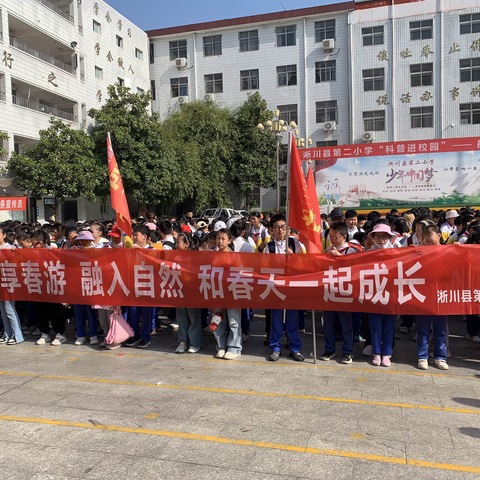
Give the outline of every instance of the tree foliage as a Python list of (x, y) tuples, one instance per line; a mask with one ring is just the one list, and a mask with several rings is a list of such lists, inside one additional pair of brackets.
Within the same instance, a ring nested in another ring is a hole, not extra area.
[(39, 131), (39, 142), (22, 154), (12, 154), (7, 166), (10, 172), (18, 178), (18, 185), (20, 190), (27, 191), (34, 197), (51, 196), (61, 200), (67, 197), (84, 197), (93, 201), (102, 178), (108, 178), (106, 169), (98, 165), (93, 154), (93, 141), (83, 130), (74, 129), (57, 119), (51, 118), (49, 129)]

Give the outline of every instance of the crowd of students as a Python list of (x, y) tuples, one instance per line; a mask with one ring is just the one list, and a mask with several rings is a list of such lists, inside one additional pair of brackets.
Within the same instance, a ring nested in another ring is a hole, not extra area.
[[(85, 249), (92, 248), (136, 248), (168, 250), (213, 250), (221, 254), (234, 252), (272, 254), (303, 254), (307, 252), (294, 230), (287, 233), (286, 217), (280, 213), (263, 216), (260, 212), (251, 212), (249, 218), (237, 217), (216, 220), (210, 223), (204, 218), (194, 219), (191, 211), (178, 219), (157, 218), (152, 211), (136, 220), (133, 229), (133, 241), (129, 244), (118, 227), (111, 222), (74, 222), (39, 224), (5, 222), (0, 225), (0, 249), (33, 248)], [(392, 209), (385, 217), (374, 210), (367, 215), (358, 215), (356, 211), (334, 208), (329, 215), (322, 215), (322, 239), (325, 255), (337, 256), (357, 254), (363, 251), (460, 243), (480, 244), (480, 210), (468, 208), (433, 211), (426, 208), (413, 209), (402, 213)], [(66, 321), (72, 314), (75, 321), (75, 345), (82, 345), (88, 340), (90, 344), (112, 349), (123, 345), (100, 343), (98, 331), (107, 332), (113, 307), (96, 305), (64, 305), (52, 302), (24, 302), (0, 301), (2, 328), (0, 344), (15, 345), (24, 341), (26, 335), (38, 336), (37, 345), (49, 343), (56, 347), (66, 342)], [(187, 307), (164, 310), (170, 319), (170, 326), (178, 332), (178, 345), (174, 353), (196, 353), (201, 349), (205, 335), (214, 335), (217, 346), (216, 357), (232, 361), (241, 356), (243, 346), (249, 339), (250, 321), (253, 314), (252, 310), (231, 308), (207, 310)], [(355, 341), (364, 341), (363, 354), (370, 356), (373, 366), (391, 367), (395, 334), (396, 316), (384, 314), (364, 314), (360, 312), (341, 312), (323, 311), (325, 345), (321, 360), (328, 361), (337, 356), (336, 343), (341, 342), (341, 363), (348, 364), (353, 362), (353, 345)], [(435, 315), (403, 316), (399, 332), (406, 333), (416, 324), (417, 368), (428, 369), (430, 356), (438, 369), (448, 370), (448, 333), (447, 316)], [(282, 354), (281, 341), (286, 334), (289, 355), (294, 361), (303, 362), (301, 332), (304, 328), (304, 312), (295, 310), (266, 310), (265, 315), (265, 344), (270, 348), (269, 361), (277, 361)], [(148, 348), (159, 327), (158, 313), (161, 306), (127, 307), (121, 311), (135, 334), (123, 344), (127, 347)], [(466, 320), (466, 339), (480, 344), (480, 315), (467, 315)]]

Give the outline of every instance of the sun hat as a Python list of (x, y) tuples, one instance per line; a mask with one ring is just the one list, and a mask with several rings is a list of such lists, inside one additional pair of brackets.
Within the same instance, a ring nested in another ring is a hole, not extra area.
[(81, 230), (83, 231), (80, 231), (75, 239), (75, 241), (86, 240), (92, 241), (94, 240), (93, 235), (90, 231), (86, 230)]
[(196, 227), (197, 229), (201, 229), (207, 227), (208, 225), (205, 221), (201, 220), (198, 223), (197, 221)]
[(445, 217), (446, 219), (455, 218), (459, 216), (459, 214), (456, 210), (452, 209), (447, 211)]
[(373, 239), (374, 234), (379, 233), (386, 233), (390, 235), (391, 240), (397, 239), (397, 235), (391, 231), (390, 227), (388, 225), (381, 223), (379, 223), (374, 226), (372, 231), (367, 235), (369, 239), (370, 238)]

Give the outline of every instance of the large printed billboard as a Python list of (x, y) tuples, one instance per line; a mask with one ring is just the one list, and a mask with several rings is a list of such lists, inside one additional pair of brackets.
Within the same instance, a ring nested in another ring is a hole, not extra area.
[(346, 145), (305, 149), (300, 150), (302, 161), (313, 161), (318, 200), (323, 212), (328, 212), (334, 207), (366, 209), (395, 208), (409, 208), (422, 205), (437, 208), (453, 205), (480, 205), (480, 137)]

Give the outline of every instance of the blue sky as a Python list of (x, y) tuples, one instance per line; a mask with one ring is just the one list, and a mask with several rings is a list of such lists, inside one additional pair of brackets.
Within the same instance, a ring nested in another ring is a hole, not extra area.
[(106, 0), (107, 3), (143, 30), (149, 30), (166, 27), (230, 18), (302, 8), (328, 4), (341, 3), (340, 0), (208, 0), (182, 0), (178, 2), (165, 0)]

